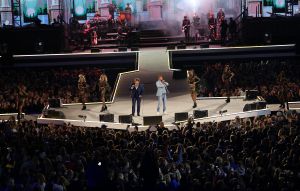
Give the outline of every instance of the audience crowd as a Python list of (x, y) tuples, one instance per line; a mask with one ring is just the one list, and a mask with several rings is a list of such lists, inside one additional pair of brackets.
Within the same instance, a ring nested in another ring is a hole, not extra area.
[[(300, 70), (299, 65), (296, 60), (262, 60), (260, 61), (252, 61), (244, 62), (240, 61), (228, 63), (234, 75), (231, 84), (231, 95), (236, 96), (245, 95), (245, 90), (258, 90), (260, 95), (269, 103), (278, 103), (284, 101), (295, 101), (300, 99)], [(222, 81), (222, 75), (225, 64), (223, 63), (206, 63), (195, 69), (201, 80), (199, 91), (200, 96), (226, 96), (226, 90), (224, 89), (224, 85)]]
[(278, 112), (270, 116), (245, 119), (236, 118), (232, 121), (216, 123), (194, 124), (193, 120), (172, 130), (165, 128), (163, 123), (144, 131), (138, 131), (138, 128), (123, 130), (112, 130), (104, 126), (97, 128), (75, 127), (69, 124), (61, 125), (38, 125), (33, 121), (24, 121), (20, 124), (16, 124), (14, 120), (0, 123), (0, 191), (82, 191), (86, 190), (97, 191), (101, 190), (126, 191), (150, 190), (173, 191), (228, 190), (300, 190), (300, 138), (299, 133), (300, 115), (295, 112), (288, 111), (286, 112)]
[[(99, 101), (100, 99), (98, 84), (98, 79), (102, 72), (101, 68), (93, 67), (94, 68), (87, 67), (74, 69), (68, 68), (54, 68), (46, 69), (48, 68), (32, 69), (10, 69), (2, 71), (0, 79), (0, 113), (17, 112), (17, 86), (21, 84), (25, 85), (28, 95), (25, 100), (25, 106), (23, 111), (26, 113), (41, 113), (42, 108), (47, 104), (49, 98), (60, 98), (63, 103), (78, 103), (79, 101), (78, 90), (77, 85), (79, 72), (86, 76), (88, 87), (87, 95), (88, 101)], [(110, 71), (108, 76), (111, 87), (113, 87), (118, 72)]]

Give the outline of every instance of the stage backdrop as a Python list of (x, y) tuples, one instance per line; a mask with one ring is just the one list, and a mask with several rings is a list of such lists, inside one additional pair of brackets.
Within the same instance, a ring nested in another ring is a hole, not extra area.
[(24, 21), (25, 23), (30, 22), (31, 22), (35, 19), (40, 15), (46, 15), (48, 14), (47, 7), (47, 0), (23, 0), (21, 1), (22, 5), (23, 15)]

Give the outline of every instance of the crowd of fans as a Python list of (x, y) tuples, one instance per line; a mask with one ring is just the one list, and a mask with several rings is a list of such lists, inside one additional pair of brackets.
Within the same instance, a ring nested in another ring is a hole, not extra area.
[(282, 101), (292, 101), (300, 99), (300, 69), (296, 60), (268, 60), (250, 61), (244, 62), (240, 61), (228, 63), (207, 63), (202, 65), (195, 69), (201, 79), (200, 92), (200, 96), (226, 96), (226, 90), (224, 89), (224, 85), (222, 81), (222, 75), (225, 64), (229, 64), (231, 70), (234, 74), (231, 84), (231, 95), (236, 96), (244, 95), (246, 90), (251, 90), (255, 89), (259, 91), (259, 94), (265, 98), (268, 103), (278, 103)]
[(131, 130), (113, 130), (105, 127), (97, 128), (75, 127), (69, 124), (57, 126), (51, 125), (38, 125), (32, 121), (24, 121), (18, 125), (13, 120), (0, 123), (0, 191), (63, 191), (106, 190), (127, 191), (150, 190), (173, 191), (224, 190), (299, 190), (300, 174), (300, 138), (299, 133), (300, 115), (295, 112), (288, 111), (287, 113), (282, 112), (266, 117), (243, 119), (237, 118), (231, 122), (209, 123), (204, 124), (189, 122), (172, 130), (168, 130), (162, 123), (156, 127), (152, 127), (145, 131), (138, 131), (137, 127)]
[[(86, 77), (88, 86), (87, 97), (88, 101), (99, 101), (100, 99), (98, 84), (99, 78), (102, 72), (101, 68), (93, 67), (94, 68), (87, 67), (82, 68), (52, 68), (16, 69), (10, 69), (1, 71), (0, 84), (0, 113), (17, 112), (17, 88), (20, 84), (25, 85), (27, 94), (28, 94), (25, 100), (25, 105), (23, 111), (26, 113), (40, 113), (43, 108), (47, 103), (49, 98), (60, 98), (63, 103), (78, 103), (79, 101), (77, 84), (79, 72), (87, 76)], [(114, 82), (118, 73), (117, 71), (110, 71), (108, 75), (110, 86), (114, 87)]]

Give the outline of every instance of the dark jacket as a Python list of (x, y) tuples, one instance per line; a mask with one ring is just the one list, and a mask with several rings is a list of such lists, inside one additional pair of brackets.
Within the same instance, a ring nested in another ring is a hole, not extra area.
[(134, 84), (133, 83), (130, 87), (131, 95), (132, 98), (137, 98), (142, 95), (144, 91), (144, 87), (143, 84), (140, 84), (137, 89), (134, 87), (133, 88)]

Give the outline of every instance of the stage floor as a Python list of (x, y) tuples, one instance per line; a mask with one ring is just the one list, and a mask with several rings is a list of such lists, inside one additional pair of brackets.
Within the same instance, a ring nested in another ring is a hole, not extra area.
[[(190, 116), (193, 114), (193, 110), (208, 110), (208, 116), (211, 117), (216, 116), (220, 116), (219, 111), (227, 110), (227, 115), (229, 114), (242, 112), (244, 107), (246, 103), (251, 103), (254, 101), (245, 101), (241, 98), (231, 99), (230, 103), (225, 103), (225, 99), (214, 99), (198, 100), (198, 107), (195, 109), (192, 108), (192, 101), (189, 95), (188, 94), (184, 95), (173, 96), (167, 100), (167, 114), (162, 115), (165, 124), (171, 124), (175, 122), (175, 113), (188, 112)], [(119, 123), (118, 119), (119, 115), (131, 115), (131, 101), (130, 97), (127, 98), (119, 99), (115, 102), (111, 104), (108, 104), (108, 112), (100, 113), (101, 105), (100, 103), (87, 105), (87, 110), (81, 111), (81, 104), (69, 105), (65, 105), (61, 108), (54, 109), (63, 113), (66, 119), (71, 120), (82, 120), (82, 116), (86, 116), (86, 121), (90, 121), (99, 122), (99, 114), (103, 114), (109, 113), (114, 114), (114, 122)], [(157, 101), (155, 95), (151, 96), (145, 96), (141, 104), (141, 116), (133, 116), (134, 123), (143, 124), (143, 116), (153, 116), (157, 115), (156, 109), (157, 107)]]

